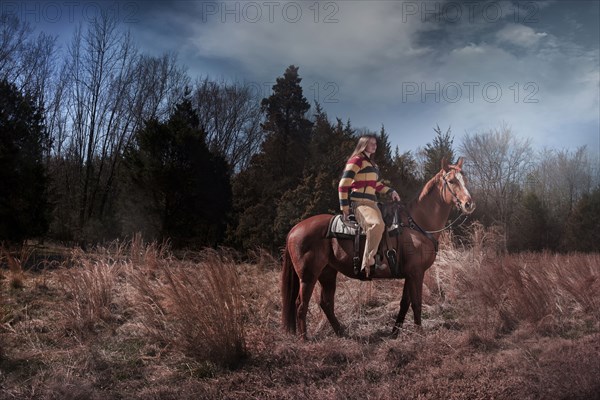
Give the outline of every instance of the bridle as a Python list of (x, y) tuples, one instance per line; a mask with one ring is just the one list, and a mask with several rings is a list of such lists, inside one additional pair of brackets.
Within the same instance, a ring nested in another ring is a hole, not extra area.
[[(442, 190), (444, 191), (447, 189), (451, 194), (454, 200), (456, 206), (460, 211), (460, 215), (453, 221), (449, 224), (443, 228), (438, 230), (432, 231), (425, 231), (430, 234), (437, 233), (450, 229), (461, 217), (464, 217), (463, 221), (456, 226), (461, 226), (468, 218), (469, 214), (465, 213), (463, 209), (460, 204), (460, 200), (459, 200), (457, 195), (452, 188), (448, 181), (448, 177), (452, 171), (452, 169), (442, 176), (443, 186)], [(460, 169), (456, 172), (460, 173)]]
[[(461, 210), (461, 213), (464, 213), (460, 204), (460, 200), (459, 200), (457, 195), (450, 185), (448, 181), (448, 177), (453, 171), (451, 170), (442, 176), (443, 184), (443, 191), (448, 190), (451, 194), (454, 199), (456, 207)], [(459, 171), (455, 172), (455, 174), (460, 173), (460, 169)]]
[[(432, 231), (427, 231), (420, 227), (408, 212), (407, 213), (410, 228), (421, 232), (431, 240), (434, 244), (436, 252), (437, 254), (438, 246), (438, 242), (432, 234), (441, 232), (449, 229), (455, 225), (459, 219), (464, 218), (457, 226), (460, 226), (465, 223), (469, 215), (469, 214), (464, 211), (460, 204), (460, 201), (456, 193), (452, 188), (448, 180), (448, 177), (454, 170), (456, 174), (461, 172), (459, 168), (455, 168), (442, 175), (443, 184), (442, 191), (448, 190), (451, 194), (457, 207), (460, 211), (460, 215), (449, 224), (441, 229)], [(395, 208), (395, 217), (399, 224), (402, 226), (400, 215), (400, 208), (404, 208), (401, 204)], [(464, 184), (459, 178), (459, 182), (464, 185)]]

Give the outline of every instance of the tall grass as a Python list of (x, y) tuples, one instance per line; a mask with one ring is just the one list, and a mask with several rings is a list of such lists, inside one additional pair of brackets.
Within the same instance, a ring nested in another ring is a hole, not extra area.
[(480, 224), (473, 224), (466, 246), (458, 247), (455, 240), (446, 240), (435, 264), (425, 282), (431, 294), (433, 303), (461, 308), (469, 307), (471, 325), (490, 328), (496, 333), (507, 333), (526, 323), (546, 333), (565, 334), (586, 324), (600, 322), (599, 304), (600, 282), (600, 254), (568, 254), (532, 253), (508, 254), (503, 251), (503, 234), (493, 229), (484, 229)]
[(114, 320), (114, 310), (116, 303), (117, 280), (125, 265), (119, 261), (99, 260), (88, 259), (84, 253), (77, 251), (74, 255), (76, 266), (62, 270), (59, 282), (68, 300), (65, 306), (60, 311), (65, 317), (65, 329), (70, 333), (84, 337)]
[(165, 344), (180, 350), (200, 361), (209, 361), (223, 366), (232, 367), (239, 363), (246, 353), (243, 317), (245, 307), (241, 294), (240, 285), (235, 263), (225, 255), (208, 249), (199, 255), (202, 261), (196, 262), (183, 261), (159, 263), (153, 267), (153, 279), (143, 267), (130, 270), (130, 282), (134, 289), (133, 306), (140, 315), (142, 323), (150, 335)]
[(24, 245), (20, 246), (17, 251), (12, 251), (4, 245), (0, 245), (0, 265), (7, 264), (10, 272), (9, 282), (11, 287), (14, 289), (22, 289), (24, 286), (24, 270), (23, 266), (27, 263), (32, 254), (33, 250), (29, 247)]
[(66, 331), (83, 339), (105, 327), (124, 319), (123, 314), (127, 314), (132, 323), (141, 325), (150, 339), (159, 342), (165, 347), (177, 350), (200, 361), (208, 361), (221, 366), (234, 366), (246, 355), (245, 336), (243, 321), (245, 309), (236, 264), (227, 252), (207, 250), (200, 253), (189, 254), (195, 261), (175, 259), (168, 249), (168, 244), (144, 243), (140, 236), (135, 236), (130, 242), (115, 242), (89, 253), (75, 251), (60, 273), (59, 284), (68, 301), (61, 311)]
[[(311, 300), (309, 334), (316, 340), (304, 342), (280, 333), (280, 260), (258, 251), (252, 263), (243, 263), (226, 251), (206, 251), (174, 256), (167, 244), (145, 243), (139, 235), (127, 242), (115, 242), (87, 253), (74, 251), (61, 269), (23, 270), (24, 287), (15, 291), (8, 279), (0, 280), (0, 374), (1, 398), (133, 398), (211, 399), (216, 398), (456, 398), (597, 398), (598, 388), (598, 333), (600, 329), (600, 255), (532, 253), (506, 254), (500, 232), (474, 225), (468, 238), (444, 237), (435, 265), (425, 274), (423, 329), (413, 329), (411, 318), (397, 340), (388, 337), (399, 307), (403, 280), (359, 281), (339, 275), (335, 309), (349, 336), (336, 337), (318, 305), (319, 286)], [(250, 363), (239, 363), (249, 353), (253, 357)], [(240, 367), (225, 372), (224, 367)]]

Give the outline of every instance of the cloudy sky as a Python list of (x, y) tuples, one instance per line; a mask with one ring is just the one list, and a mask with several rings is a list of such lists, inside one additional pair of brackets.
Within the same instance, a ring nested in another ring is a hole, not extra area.
[(41, 29), (59, 35), (59, 43), (66, 43), (76, 22), (91, 18), (100, 8), (113, 10), (145, 53), (159, 55), (167, 51), (175, 51), (191, 77), (205, 76), (250, 84), (260, 94), (267, 96), (274, 81), (291, 64), (299, 66), (305, 95), (309, 101), (319, 101), (331, 119), (351, 120), (353, 127), (378, 131), (384, 124), (394, 146), (398, 145), (401, 151), (414, 150), (432, 140), (436, 124), (444, 130), (451, 126), (457, 145), (465, 133), (484, 132), (507, 124), (518, 137), (530, 138), (535, 148), (573, 149), (586, 144), (594, 154), (600, 154), (600, 132), (599, 1), (487, 1), (479, 0), (457, 1), (324, 1), (145, 1), (110, 2), (70, 1), (26, 2), (0, 2), (4, 9), (8, 8)]

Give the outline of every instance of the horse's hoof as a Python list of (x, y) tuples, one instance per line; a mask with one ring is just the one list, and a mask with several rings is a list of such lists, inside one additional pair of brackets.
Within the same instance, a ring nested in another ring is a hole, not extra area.
[(348, 332), (346, 327), (342, 326), (335, 331), (335, 334), (339, 337), (344, 338), (348, 337)]

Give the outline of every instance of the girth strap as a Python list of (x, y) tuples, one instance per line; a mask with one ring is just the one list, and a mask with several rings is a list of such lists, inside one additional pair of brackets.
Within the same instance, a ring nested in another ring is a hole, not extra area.
[(407, 212), (408, 219), (410, 228), (418, 231), (425, 235), (428, 239), (430, 239), (434, 245), (435, 251), (437, 253), (439, 248), (439, 244), (437, 240), (432, 234), (426, 231), (417, 224), (409, 213)]
[(354, 239), (354, 250), (353, 265), (355, 274), (358, 275), (360, 271), (361, 262), (360, 261), (360, 236), (362, 229), (359, 224), (356, 230), (356, 233)]

